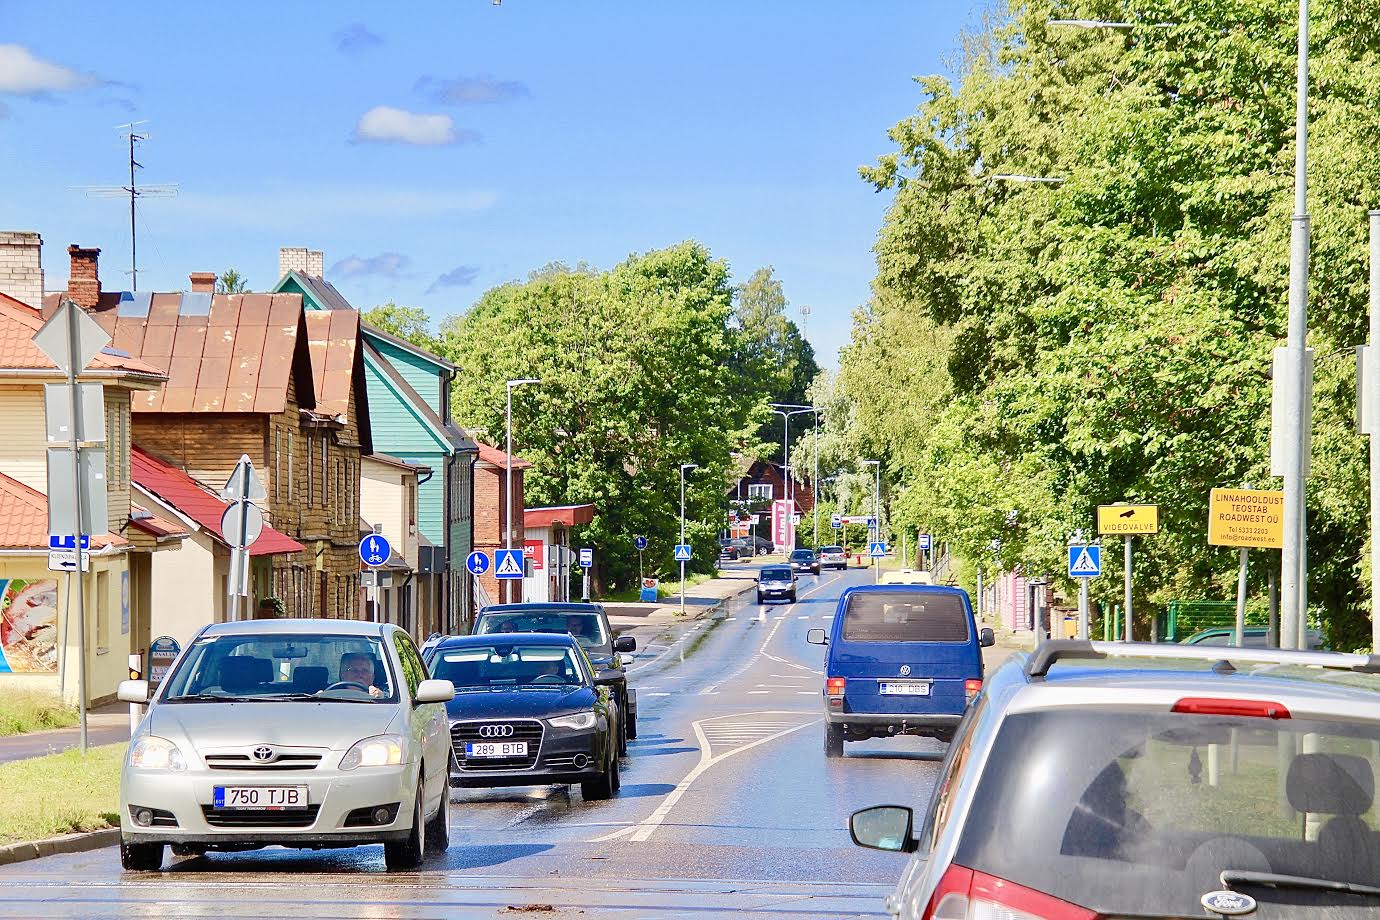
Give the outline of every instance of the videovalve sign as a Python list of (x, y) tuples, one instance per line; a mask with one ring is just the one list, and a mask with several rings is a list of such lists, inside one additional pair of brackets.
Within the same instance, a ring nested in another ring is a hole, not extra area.
[(1221, 488), (1213, 488), (1210, 494), (1208, 541), (1210, 545), (1246, 548), (1282, 548), (1284, 531), (1283, 524), (1284, 493), (1280, 491)]

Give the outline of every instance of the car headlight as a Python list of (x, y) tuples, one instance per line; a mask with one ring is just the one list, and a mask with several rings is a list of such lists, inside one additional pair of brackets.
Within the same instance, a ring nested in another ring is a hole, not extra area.
[(378, 735), (359, 741), (348, 750), (340, 762), (340, 769), (349, 771), (362, 766), (371, 767), (402, 764), (403, 758), (403, 737), (396, 735)]
[(175, 743), (159, 736), (143, 735), (131, 745), (128, 756), (129, 765), (134, 768), (185, 771), (187, 767), (186, 759)]
[(593, 728), (596, 724), (597, 720), (595, 712), (592, 710), (554, 718), (548, 720), (553, 727), (577, 730), (585, 730)]

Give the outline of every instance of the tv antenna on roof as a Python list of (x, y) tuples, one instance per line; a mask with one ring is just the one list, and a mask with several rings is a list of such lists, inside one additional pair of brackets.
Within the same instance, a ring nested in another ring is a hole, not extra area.
[(131, 266), (130, 270), (132, 290), (138, 289), (136, 202), (143, 197), (169, 198), (177, 196), (177, 184), (169, 184), (137, 186), (136, 171), (144, 166), (135, 159), (135, 144), (149, 139), (149, 133), (137, 130), (139, 125), (146, 124), (146, 119), (117, 126), (128, 137), (129, 181), (128, 186), (85, 186), (86, 196), (93, 198), (118, 198), (128, 196), (130, 212)]
[(808, 322), (812, 312), (812, 308), (808, 305), (802, 305), (799, 309), (801, 316), (801, 334), (802, 338), (806, 338), (808, 333)]

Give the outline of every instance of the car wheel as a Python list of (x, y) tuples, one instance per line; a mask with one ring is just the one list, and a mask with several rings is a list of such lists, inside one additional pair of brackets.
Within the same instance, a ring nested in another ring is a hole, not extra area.
[(588, 801), (611, 799), (617, 788), (618, 759), (611, 743), (609, 761), (603, 773), (595, 779), (581, 783), (581, 793), (583, 798)]
[(843, 757), (844, 737), (844, 726), (826, 723), (825, 752), (827, 758), (839, 758)]
[(122, 867), (127, 870), (136, 871), (157, 871), (161, 869), (164, 855), (164, 845), (159, 843), (126, 843), (122, 837), (120, 845), (120, 855)]
[(386, 868), (390, 871), (405, 871), (418, 869), (423, 861), (426, 848), (426, 826), (423, 809), (422, 781), (419, 775), (418, 787), (414, 803), (412, 826), (406, 839), (399, 842), (388, 842), (384, 844)]
[(637, 725), (636, 712), (632, 710), (628, 710), (625, 716), (625, 730), (626, 738), (634, 741), (637, 737)]
[(759, 547), (755, 553), (760, 556), (767, 555), (769, 551), (765, 548)]
[(797, 603), (797, 593), (794, 591), (790, 594), (789, 599), (790, 603)]
[(444, 853), (450, 845), (449, 819), (450, 809), (450, 791), (448, 777), (442, 791), (441, 799), (437, 813), (428, 824), (426, 831), (426, 845), (430, 851), (437, 853)]
[(763, 595), (759, 592), (756, 597), (756, 601), (757, 605), (763, 605), (764, 601)]

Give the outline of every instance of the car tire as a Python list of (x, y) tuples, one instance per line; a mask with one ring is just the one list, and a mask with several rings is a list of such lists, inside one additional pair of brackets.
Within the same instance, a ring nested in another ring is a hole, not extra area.
[(826, 758), (839, 758), (843, 757), (844, 739), (844, 726), (826, 723), (825, 746), (824, 744)]
[(765, 548), (759, 547), (756, 552), (757, 556), (767, 555), (769, 551)]
[(763, 604), (764, 600), (763, 595), (759, 592), (756, 597), (756, 602), (759, 606)]
[(621, 783), (621, 779), (616, 779), (619, 767), (617, 755), (612, 753), (604, 771), (600, 776), (593, 780), (581, 782), (581, 795), (587, 801), (606, 800), (612, 798), (618, 787)]
[(617, 750), (617, 757), (628, 757), (628, 751), (625, 710), (620, 706), (616, 722)]
[(450, 795), (449, 778), (447, 777), (442, 793), (437, 813), (427, 824), (425, 845), (432, 853), (443, 853), (449, 848), (450, 842), (449, 816), (450, 812)]
[(426, 849), (426, 826), (423, 809), (422, 780), (419, 774), (417, 793), (415, 797), (412, 826), (406, 839), (398, 842), (388, 842), (384, 843), (385, 866), (390, 871), (408, 871), (418, 869), (423, 861)]
[(157, 871), (161, 869), (164, 857), (164, 845), (160, 843), (126, 843), (122, 837), (120, 844), (120, 853), (121, 865), (125, 870), (136, 871)]
[(793, 604), (797, 602), (798, 597), (796, 592), (794, 590), (789, 597), (789, 602)]

